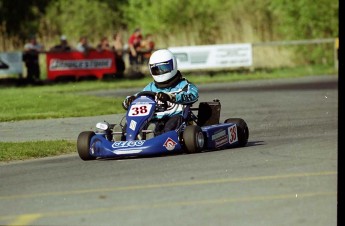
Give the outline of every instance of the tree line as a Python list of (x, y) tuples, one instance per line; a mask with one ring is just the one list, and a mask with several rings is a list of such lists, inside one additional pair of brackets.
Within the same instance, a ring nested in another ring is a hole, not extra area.
[(128, 34), (138, 26), (146, 33), (154, 33), (158, 46), (211, 44), (222, 43), (248, 42), (323, 38), (338, 37), (338, 20), (339, 2), (335, 0), (298, 0), (294, 1), (286, 0), (189, 0), (167, 0), (163, 1), (145, 0), (18, 0), (0, 0), (0, 29), (2, 36), (13, 39), (19, 46), (32, 34), (36, 34), (47, 42), (55, 40), (58, 35), (64, 34), (73, 39), (77, 39), (81, 36), (86, 36), (95, 41), (105, 35), (110, 35), (117, 31), (122, 31)]

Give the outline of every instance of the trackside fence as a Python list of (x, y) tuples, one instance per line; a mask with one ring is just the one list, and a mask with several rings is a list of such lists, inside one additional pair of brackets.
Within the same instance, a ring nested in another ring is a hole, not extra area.
[(338, 58), (339, 38), (328, 38), (326, 39), (298, 40), (288, 41), (257, 42), (252, 44), (253, 48), (253, 64), (251, 69), (253, 70), (256, 68), (266, 68), (289, 67), (302, 65), (315, 63), (320, 64), (329, 64), (333, 63), (336, 71), (338, 70)]
[[(218, 61), (224, 61), (228, 60), (228, 66), (223, 68), (213, 68), (203, 64), (201, 67), (191, 69), (196, 71), (230, 70), (243, 68), (248, 70), (281, 68), (292, 67), (315, 64), (322, 64), (329, 65), (334, 64), (335, 71), (338, 71), (338, 58), (339, 38), (328, 38), (324, 39), (299, 40), (285, 41), (259, 42), (254, 43), (238, 44), (208, 45), (210, 52), (203, 52), (204, 55), (194, 54), (197, 63), (202, 62), (204, 58), (207, 59), (207, 54), (212, 52), (215, 45), (218, 49), (224, 47), (222, 52), (219, 52), (215, 55)], [(6, 77), (10, 74), (15, 74), (16, 77), (26, 77), (26, 70), (21, 60), (22, 52), (0, 52), (0, 79)], [(47, 53), (40, 54), (41, 79), (47, 79)], [(124, 57), (126, 68), (125, 74), (130, 72), (132, 68), (130, 67), (127, 53)], [(193, 50), (203, 46), (185, 46), (186, 51)], [(147, 66), (142, 64), (140, 67), (146, 75), (147, 71)], [(236, 62), (243, 62), (243, 60), (250, 62), (236, 67)], [(180, 59), (184, 59), (184, 55), (180, 55)], [(232, 66), (229, 62), (235, 62)]]

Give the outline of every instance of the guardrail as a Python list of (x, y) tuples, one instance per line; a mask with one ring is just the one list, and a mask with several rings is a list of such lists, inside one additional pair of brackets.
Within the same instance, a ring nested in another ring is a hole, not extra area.
[(331, 43), (335, 43), (337, 39), (332, 38), (328, 38), (326, 39), (319, 39), (305, 40), (301, 40), (283, 41), (278, 41), (264, 42), (260, 42), (254, 43), (251, 45), (256, 46), (278, 46), (297, 45), (305, 45), (314, 44)]
[[(330, 44), (334, 43), (333, 55), (334, 65), (336, 72), (338, 69), (338, 56), (339, 42), (339, 38), (327, 38), (323, 39), (319, 39), (303, 40), (280, 41), (262, 42), (257, 42), (252, 44), (253, 46), (253, 51), (255, 51), (255, 47), (275, 47), (292, 46), (303, 45), (303, 46), (307, 45), (324, 44)], [(253, 58), (253, 64), (255, 64), (255, 58)]]

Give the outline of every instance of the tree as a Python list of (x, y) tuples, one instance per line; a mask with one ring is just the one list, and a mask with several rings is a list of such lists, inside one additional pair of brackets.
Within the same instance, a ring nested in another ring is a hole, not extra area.
[(18, 0), (0, 0), (0, 25), (7, 34), (11, 36), (18, 36), (25, 40), (29, 35), (37, 33), (39, 25), (39, 18), (44, 15), (46, 6), (52, 1), (50, 0), (24, 0), (26, 1)]
[(290, 1), (286, 0), (274, 0), (269, 5), (270, 9), (276, 17), (279, 23), (278, 31), (286, 38), (293, 39), (310, 39), (321, 38), (338, 37), (338, 18), (339, 2), (336, 0), (317, 0), (319, 1), (309, 0)]
[(98, 39), (110, 32), (113, 32), (121, 26), (121, 20), (119, 20), (119, 12), (112, 10), (109, 6), (106, 1), (80, 0), (76, 1), (70, 0), (58, 0), (51, 2), (47, 9), (46, 15), (44, 19), (44, 24), (47, 30), (51, 32), (51, 34), (65, 34), (72, 38), (78, 39), (81, 36), (88, 36), (92, 40)]
[(217, 35), (222, 26), (220, 18), (224, 12), (225, 14), (227, 7), (224, 7), (224, 1), (220, 0), (191, 0), (187, 1), (175, 0), (170, 0), (162, 1), (158, 3), (151, 0), (129, 0), (127, 5), (125, 5), (124, 10), (128, 25), (128, 27), (132, 30), (136, 27), (141, 27), (145, 32), (157, 34), (162, 37), (165, 37), (166, 44), (175, 37), (184, 36), (186, 43), (184, 44), (204, 44), (216, 42), (218, 36)]

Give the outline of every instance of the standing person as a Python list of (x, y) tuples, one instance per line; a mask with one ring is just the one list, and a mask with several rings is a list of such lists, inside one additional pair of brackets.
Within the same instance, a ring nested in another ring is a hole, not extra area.
[(82, 52), (86, 54), (89, 53), (87, 52), (93, 49), (88, 43), (88, 40), (86, 36), (82, 36), (79, 41), (76, 47), (76, 50), (80, 52)]
[(68, 43), (67, 38), (65, 35), (62, 35), (60, 38), (60, 43), (51, 48), (50, 51), (55, 52), (67, 52), (72, 50)]
[(141, 44), (141, 48), (142, 56), (141, 63), (143, 64), (147, 64), (152, 53), (155, 47), (155, 43), (154, 43), (152, 34), (147, 34)]
[(140, 28), (136, 28), (138, 29), (135, 29), (133, 34), (130, 37), (128, 41), (129, 53), (129, 59), (130, 65), (138, 65), (139, 63), (139, 51), (142, 39), (141, 29)]
[[(158, 112), (153, 118), (153, 120), (156, 124), (155, 135), (176, 129), (183, 123), (183, 110), (188, 105), (194, 103), (198, 100), (198, 88), (183, 77), (177, 67), (177, 61), (172, 52), (166, 49), (162, 49), (154, 52), (149, 59), (149, 69), (154, 81), (148, 84), (142, 91), (151, 91), (156, 93), (156, 98), (158, 101), (167, 102), (168, 106), (167, 110), (163, 112)], [(130, 105), (135, 98), (135, 94), (134, 96), (128, 96), (123, 102), (124, 109), (127, 110)]]
[(27, 79), (30, 83), (37, 82), (40, 78), (39, 54), (39, 53), (43, 52), (44, 49), (42, 45), (38, 43), (36, 37), (32, 36), (29, 41), (29, 42), (24, 45), (23, 61), (25, 62), (25, 65), (27, 69)]
[(103, 50), (110, 51), (111, 51), (111, 48), (107, 37), (103, 37), (100, 41), (100, 42), (97, 46), (97, 50), (100, 51), (105, 51)]
[(121, 78), (123, 78), (125, 69), (125, 63), (123, 57), (124, 48), (124, 44), (122, 39), (122, 35), (119, 33), (115, 33), (113, 36), (113, 44), (112, 49), (115, 55), (115, 62), (117, 71), (116, 76), (116, 77)]

